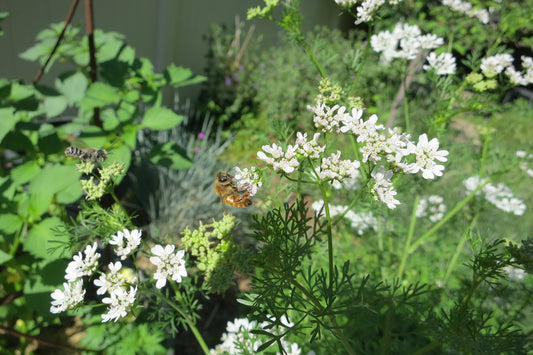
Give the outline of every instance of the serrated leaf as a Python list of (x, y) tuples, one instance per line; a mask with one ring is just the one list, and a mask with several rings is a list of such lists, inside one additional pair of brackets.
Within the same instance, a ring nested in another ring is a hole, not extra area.
[(14, 109), (10, 107), (6, 107), (8, 108), (0, 108), (0, 122), (3, 122), (0, 126), (0, 143), (10, 130), (12, 130), (19, 119), (19, 117), (14, 113)]
[(88, 84), (88, 80), (84, 74), (80, 72), (76, 72), (71, 75), (66, 76), (56, 80), (55, 85), (58, 90), (66, 99), (69, 104), (73, 104), (79, 102), (84, 96), (87, 90)]
[(170, 129), (176, 126), (183, 120), (183, 116), (177, 114), (170, 110), (166, 108), (160, 107), (151, 107), (146, 113), (143, 118), (141, 125), (143, 128), (147, 128), (155, 130), (165, 130)]
[(33, 256), (47, 260), (53, 260), (57, 258), (57, 255), (50, 253), (50, 249), (58, 246), (53, 242), (59, 239), (51, 229), (57, 227), (62, 223), (58, 216), (44, 219), (30, 229), (27, 236), (23, 242), (23, 249), (28, 252)]
[(12, 234), (18, 231), (22, 225), (23, 222), (19, 216), (12, 214), (3, 214), (1, 215), (0, 216), (0, 230), (1, 230), (7, 234)]
[(11, 170), (11, 176), (15, 184), (21, 185), (30, 181), (34, 179), (34, 177), (41, 171), (39, 164), (35, 161), (29, 161), (25, 163), (16, 167)]
[(178, 67), (171, 63), (164, 72), (164, 76), (167, 82), (167, 84), (176, 88), (181, 86), (190, 85), (202, 82), (206, 80), (206, 77), (195, 75), (189, 68)]
[(96, 107), (102, 107), (113, 104), (117, 104), (120, 99), (118, 92), (115, 88), (107, 84), (98, 82), (92, 84), (83, 98), (80, 103), (80, 107), (84, 109), (92, 109)]
[(5, 251), (0, 250), (0, 265), (2, 265), (13, 258), (14, 257), (9, 254), (4, 252)]
[(99, 148), (103, 147), (107, 140), (106, 134), (104, 133), (102, 129), (96, 126), (88, 126), (81, 132), (79, 136), (79, 140), (83, 142), (86, 146), (81, 148), (93, 147), (91, 148)]
[(54, 195), (55, 194), (73, 185), (77, 185), (81, 174), (75, 170), (75, 167), (71, 165), (67, 166), (63, 165), (52, 165), (44, 167), (35, 178), (31, 182), (29, 186), (28, 192), (30, 196), (30, 205), (28, 209), (33, 215), (41, 215), (47, 210)]

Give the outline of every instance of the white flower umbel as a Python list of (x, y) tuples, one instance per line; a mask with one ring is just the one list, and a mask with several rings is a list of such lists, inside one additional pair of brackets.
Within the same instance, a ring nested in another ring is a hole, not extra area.
[[(501, 183), (497, 184), (488, 183), (480, 190), (475, 195), (479, 195), (483, 194), (486, 200), (505, 212), (512, 213), (516, 215), (523, 215), (527, 207), (523, 201), (514, 197), (514, 195), (509, 187)], [(468, 194), (472, 193), (475, 189), (484, 184), (485, 184), (488, 179), (477, 176), (472, 176), (462, 182)]]
[(426, 197), (422, 197), (419, 201), (416, 213), (416, 217), (419, 218), (429, 217), (429, 220), (434, 223), (442, 219), (446, 210), (446, 206), (442, 197), (437, 195), (433, 195)]
[(416, 161), (408, 166), (406, 170), (410, 173), (416, 173), (422, 170), (422, 175), (424, 179), (433, 179), (437, 176), (443, 176), (442, 171), (446, 168), (442, 165), (440, 165), (435, 161), (446, 162), (447, 160), (446, 156), (450, 153), (445, 150), (438, 150), (439, 146), (439, 142), (437, 138), (433, 138), (430, 142), (426, 134), (421, 134), (416, 148), (412, 143), (408, 149), (414, 153), (416, 158)]
[(455, 11), (460, 12), (468, 16), (477, 18), (480, 22), (484, 24), (488, 24), (490, 19), (489, 13), (494, 10), (491, 6), (488, 10), (486, 9), (473, 9), (472, 4), (466, 1), (458, 0), (441, 0), (442, 4), (448, 6)]
[(116, 245), (115, 252), (122, 260), (126, 259), (128, 255), (132, 254), (135, 250), (141, 243), (141, 239), (142, 231), (137, 229), (130, 231), (127, 229), (123, 229), (123, 231), (118, 231), (117, 234), (112, 236), (109, 244)]
[(235, 175), (235, 179), (237, 184), (237, 188), (241, 191), (246, 191), (250, 193), (249, 196), (252, 197), (258, 192), (262, 185), (262, 181), (258, 173), (256, 172), (255, 167), (241, 169), (238, 167), (234, 167)]
[(370, 43), (375, 52), (381, 53), (380, 60), (382, 64), (387, 65), (395, 58), (405, 58), (412, 61), (422, 49), (434, 49), (440, 46), (444, 43), (443, 39), (433, 34), (426, 34), (422, 35), (420, 28), (416, 25), (411, 25), (398, 22), (392, 32), (386, 30), (375, 35), (371, 36)]
[(337, 105), (330, 107), (318, 100), (316, 106), (312, 106), (308, 105), (307, 108), (310, 111), (314, 113), (313, 119), (315, 127), (319, 130), (323, 132), (339, 132), (339, 123), (343, 116), (346, 109), (345, 106), (341, 107)]
[(179, 283), (182, 282), (182, 277), (187, 277), (187, 272), (185, 266), (185, 262), (184, 258), (185, 252), (184, 250), (180, 250), (174, 253), (175, 245), (166, 245), (164, 249), (161, 245), (156, 245), (150, 250), (155, 256), (150, 257), (150, 262), (158, 267), (153, 277), (156, 281), (156, 288), (160, 289), (166, 285), (167, 279), (171, 279)]
[(509, 54), (498, 54), (493, 56), (487, 57), (482, 59), (481, 70), (486, 77), (491, 78), (504, 71), (506, 68), (511, 66), (513, 62), (513, 57)]
[(125, 317), (131, 309), (136, 299), (137, 287), (130, 286), (129, 292), (119, 288), (115, 289), (110, 295), (110, 297), (103, 298), (102, 302), (109, 305), (107, 313), (102, 314), (102, 322), (106, 322), (113, 319), (115, 323), (119, 318)]
[(320, 137), (320, 133), (315, 133), (311, 140), (307, 140), (307, 133), (297, 132), (297, 138), (295, 143), (298, 154), (302, 155), (302, 157), (306, 157), (310, 158), (315, 159), (319, 158), (325, 150), (325, 146), (320, 146), (318, 142), (318, 138)]
[(125, 275), (121, 274), (120, 270), (122, 266), (121, 262), (116, 262), (115, 264), (111, 263), (108, 265), (109, 271), (107, 274), (101, 275), (98, 279), (94, 280), (94, 285), (98, 287), (97, 294), (102, 295), (107, 292), (111, 293), (118, 288), (121, 288), (124, 284), (126, 280)]
[(388, 208), (393, 209), (401, 203), (393, 197), (398, 193), (394, 189), (391, 179), (392, 179), (393, 173), (391, 170), (385, 171), (384, 167), (380, 166), (377, 171), (375, 169), (371, 174), (375, 181), (374, 185), (371, 189), (371, 193), (374, 195), (374, 199), (382, 202), (386, 204)]
[(456, 69), (456, 65), (455, 58), (451, 53), (444, 52), (437, 56), (435, 52), (431, 52), (427, 58), (426, 58), (429, 64), (423, 66), (423, 69), (427, 71), (434, 69), (437, 75), (446, 75), (455, 74)]
[(63, 283), (64, 291), (57, 289), (51, 294), (52, 300), (51, 305), (50, 312), (55, 314), (63, 312), (67, 310), (74, 309), (76, 305), (82, 302), (85, 294), (85, 289), (83, 289), (83, 282), (81, 279), (74, 282)]
[(326, 158), (322, 158), (321, 164), (317, 171), (318, 179), (322, 181), (335, 182), (339, 182), (347, 178), (355, 178), (359, 176), (359, 172), (360, 162), (356, 160), (353, 161), (349, 160), (340, 160), (341, 151), (337, 151), (337, 153), (333, 154)]
[[(264, 150), (257, 153), (257, 158), (272, 166), (275, 172), (282, 170), (288, 174), (292, 173), (299, 165), (299, 161), (296, 157), (296, 146), (289, 145), (286, 152), (283, 152), (283, 149), (276, 144), (274, 142), (271, 146), (265, 145), (261, 148)], [(269, 156), (266, 155), (265, 152), (271, 155)]]
[(97, 245), (96, 241), (91, 247), (91, 245), (87, 245), (84, 251), (85, 257), (83, 257), (81, 252), (74, 256), (72, 261), (68, 265), (66, 271), (65, 279), (71, 282), (75, 281), (84, 276), (89, 276), (93, 274), (96, 270), (98, 265), (98, 261), (101, 255), (98, 253), (96, 253)]
[(364, 0), (362, 4), (357, 7), (357, 19), (354, 24), (360, 24), (364, 22), (369, 22), (372, 18), (374, 14), (379, 8), (381, 6), (385, 3), (385, 0)]

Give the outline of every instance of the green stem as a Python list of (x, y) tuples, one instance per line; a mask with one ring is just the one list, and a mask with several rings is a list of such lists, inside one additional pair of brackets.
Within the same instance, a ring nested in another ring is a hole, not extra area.
[(452, 270), (453, 270), (458, 259), (463, 250), (469, 235), (478, 218), (478, 215), (476, 214), (469, 226), (465, 231), (462, 236), (456, 248), (456, 250), (449, 263), (442, 283), (446, 284), (447, 281), (450, 275)]
[(171, 307), (177, 311), (183, 318), (188, 327), (190, 328), (197, 341), (204, 352), (204, 354), (209, 355), (210, 351), (199, 331), (190, 317), (185, 314), (175, 303), (171, 301), (160, 293), (145, 288), (145, 291), (152, 294), (168, 304)]
[(327, 194), (324, 184), (320, 184), (321, 194), (322, 192), (322, 198), (324, 202), (324, 208), (326, 213), (327, 225), (328, 250), (328, 254), (329, 276), (329, 285), (331, 289), (333, 287), (334, 267), (333, 253), (332, 232), (332, 224), (329, 206)]
[(476, 193), (493, 180), (493, 178), (489, 178), (484, 184), (477, 187), (471, 194), (466, 197), (459, 203), (441, 220), (433, 227), (425, 233), (416, 241), (412, 244), (408, 252), (411, 253), (423, 242), (430, 236), (433, 234), (441, 227), (458, 212), (462, 209), (463, 206), (467, 203), (474, 197)]
[(407, 238), (404, 249), (400, 265), (397, 276), (399, 278), (401, 278), (407, 259), (411, 252), (409, 251), (413, 234), (414, 232), (414, 228), (416, 224), (416, 213), (419, 203), (421, 197), (417, 194), (414, 204), (411, 217), (410, 225)]
[(301, 35), (301, 31), (298, 27), (298, 32), (296, 35), (297, 40), (299, 44), (303, 47), (304, 51), (308, 54), (312, 61), (315, 66), (319, 72), (322, 78), (326, 78), (327, 77), (325, 72), (321, 66), (319, 62), (308, 43), (306, 42), (302, 34)]
[(9, 255), (14, 256), (15, 256), (16, 253), (24, 235), (26, 235), (28, 227), (28, 223), (24, 222), (19, 230), (13, 242), (9, 251)]

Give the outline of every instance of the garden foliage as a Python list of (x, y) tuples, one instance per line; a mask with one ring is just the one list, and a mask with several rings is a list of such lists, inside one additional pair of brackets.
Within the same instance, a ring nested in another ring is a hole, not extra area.
[[(165, 353), (169, 347), (214, 354), (286, 353), (290, 354), (433, 353), (518, 354), (530, 351), (533, 250), (531, 239), (533, 152), (530, 133), (531, 105), (527, 100), (533, 76), (529, 15), (519, 1), (336, 1), (349, 25), (339, 29), (320, 28), (302, 34), (300, 1), (267, 0), (263, 6), (248, 10), (248, 21), (268, 20), (284, 29), (279, 47), (265, 50), (253, 40), (253, 31), (241, 22), (230, 35), (217, 26), (212, 29), (206, 79), (172, 64), (160, 75), (146, 58), (137, 58), (120, 34), (95, 31), (99, 82), (90, 82), (88, 46), (76, 27), (70, 27), (53, 59), (54, 65), (68, 63), (68, 69), (56, 78), (53, 87), (0, 79), (0, 146), (2, 150), (0, 245), (2, 330), (13, 336), (0, 340), (0, 348), (10, 350), (49, 346), (50, 338), (72, 350), (114, 353)], [(197, 108), (181, 115), (163, 105), (162, 89), (204, 82)], [(230, 170), (234, 195), (252, 199), (251, 209), (221, 208), (212, 186), (218, 170)], [(44, 64), (62, 27), (54, 25), (37, 35), (37, 43), (20, 57)], [(65, 148), (79, 144), (107, 151), (107, 158), (65, 157)], [(65, 345), (72, 329), (84, 333), (82, 341)], [(230, 310), (219, 311), (226, 302), (238, 300)]]

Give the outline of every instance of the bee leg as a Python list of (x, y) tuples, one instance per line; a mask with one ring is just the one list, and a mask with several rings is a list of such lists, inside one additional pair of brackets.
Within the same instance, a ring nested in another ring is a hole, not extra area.
[(227, 214), (225, 207), (225, 205), (222, 195), (218, 196), (220, 197), (220, 199), (223, 209), (223, 213), (226, 214)]

